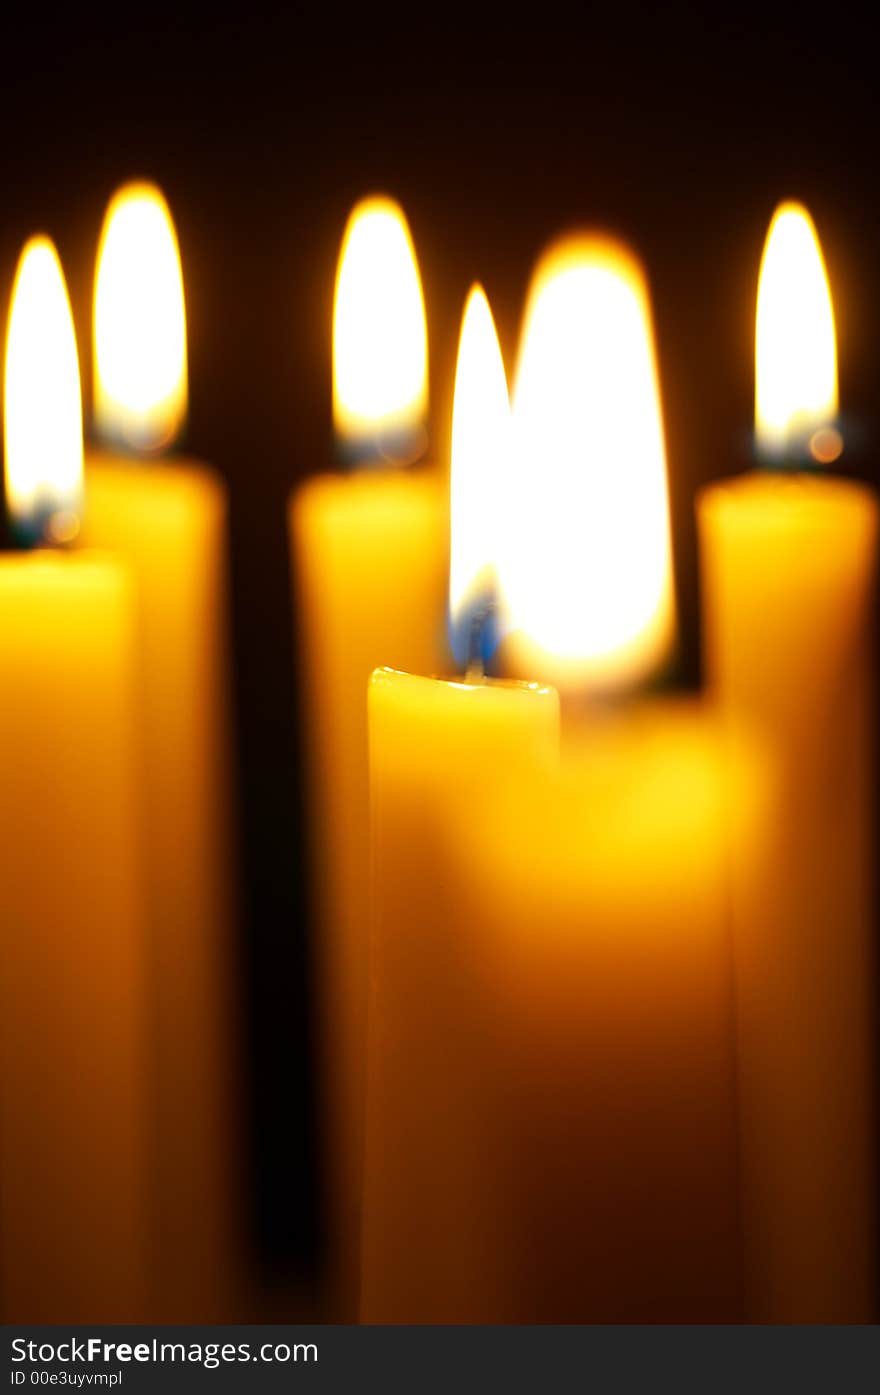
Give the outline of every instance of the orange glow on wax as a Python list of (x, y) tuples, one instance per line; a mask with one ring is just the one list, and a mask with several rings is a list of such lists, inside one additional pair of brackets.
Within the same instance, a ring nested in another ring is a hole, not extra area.
[(788, 462), (809, 457), (821, 464), (829, 464), (839, 456), (844, 444), (834, 425), (838, 407), (836, 334), (830, 289), (818, 236), (809, 212), (800, 204), (788, 202), (777, 207), (768, 231), (759, 274), (755, 342), (755, 426), (758, 451), (769, 461)]
[(554, 242), (538, 263), (528, 295), (513, 396), (514, 464), (500, 575), (516, 668), (563, 688), (607, 693), (634, 686), (662, 666), (674, 644), (675, 618), (665, 446), (649, 294), (642, 266), (624, 245), (602, 235), (575, 234)]
[(449, 608), (453, 650), (460, 666), (477, 657), (471, 650), (473, 624), (481, 630), (480, 647), (491, 642), (487, 630), (495, 627), (489, 613), (497, 605), (497, 567), (504, 536), (501, 524), (506, 472), (510, 469), (511, 441), (510, 405), (504, 365), (490, 306), (481, 285), (473, 286), (468, 296), (461, 326), (455, 382), (452, 428), (450, 495), (451, 529)]
[(403, 210), (391, 199), (379, 196), (362, 200), (351, 213), (342, 242), (336, 280), (333, 320), (333, 410), (335, 434), (344, 453), (358, 460), (404, 463), (420, 454), (424, 446), (428, 395), (427, 333), (421, 283), (412, 239)]
[(79, 532), (83, 487), (82, 407), (78, 357), (70, 304), (62, 268), (54, 245), (44, 235), (30, 239), (21, 253), (14, 281), (5, 348), (4, 413), (6, 459), (6, 499), (13, 528), (26, 542), (66, 543)]
[(124, 185), (113, 197), (105, 215), (97, 258), (94, 297), (94, 407), (96, 432), (103, 438), (145, 452), (162, 450), (172, 443), (182, 430), (188, 407), (187, 340), (182, 270), (176, 234), (168, 205), (158, 187), (141, 182)]

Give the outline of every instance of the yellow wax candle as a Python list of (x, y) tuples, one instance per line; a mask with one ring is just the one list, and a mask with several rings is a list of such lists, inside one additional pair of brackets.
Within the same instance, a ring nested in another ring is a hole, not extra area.
[(558, 760), (558, 699), (554, 690), (526, 684), (448, 682), (381, 669), (372, 676), (369, 693), (374, 908), (371, 952), (361, 1320), (369, 1323), (486, 1322), (502, 1320), (507, 1257), (498, 1230), (497, 1087), (492, 1061), (494, 1002), (482, 989), (489, 979), (482, 917), (497, 889), (491, 879), (480, 885), (482, 896), (465, 898), (465, 884), (453, 873), (446, 849), (453, 827), (473, 836), (480, 789), (503, 771), (517, 770), (521, 776), (511, 795), (518, 808), (531, 802), (532, 767)]
[(495, 1127), (481, 1165), (495, 1182), (503, 1214), (495, 1258), (506, 1285), (496, 1320), (533, 1323), (737, 1321), (741, 1311), (726, 830), (727, 771), (720, 731), (698, 703), (670, 702), (638, 705), (609, 716), (566, 744), (561, 769), (533, 777), (525, 800), (514, 780), (481, 790), (455, 825), (457, 847), (449, 880), (459, 893), (458, 917), (480, 923), (479, 982), (468, 984), (490, 1024), (494, 1041), (485, 1049), (506, 1085), (495, 1103)]
[[(0, 557), (0, 687), (4, 696), (0, 734), (0, 938), (0, 1310), (6, 1323), (141, 1321), (147, 1296), (149, 1126), (145, 1108), (146, 1037), (145, 952), (137, 801), (135, 635), (134, 593), (128, 571), (119, 559), (90, 552), (63, 556), (45, 552)], [(13, 522), (33, 538), (68, 536), (75, 530), (82, 476), (82, 427), (75, 340), (61, 268), (50, 242), (34, 238), (19, 262), (7, 339), (5, 393), (7, 492)]]
[(0, 1309), (6, 1322), (141, 1321), (147, 1296), (147, 1173), (149, 1141), (145, 1108), (145, 948), (138, 861), (134, 708), (134, 595), (124, 568), (110, 557), (87, 554), (57, 559), (44, 554), (0, 559), (0, 675), (4, 696), (0, 736), (3, 953), (0, 957)]
[[(230, 808), (231, 754), (228, 635), (227, 502), (225, 487), (213, 470), (198, 462), (168, 457), (154, 463), (94, 451), (86, 460), (87, 507), (82, 536), (87, 544), (115, 550), (129, 562), (137, 582), (139, 683), (142, 695), (141, 771), (142, 815), (147, 857), (151, 1026), (151, 1120), (156, 1140), (151, 1227), (155, 1278), (149, 1315), (156, 1321), (222, 1321), (236, 1317), (243, 1246), (242, 1156), (233, 1025), (237, 1017), (233, 985), (235, 904)], [(120, 189), (108, 209), (99, 249), (95, 293), (95, 416), (100, 435), (142, 450), (157, 449), (175, 437), (186, 409), (186, 336), (180, 263), (170, 214), (160, 192), (151, 186), (135, 185)]]
[[(527, 801), (498, 782), (473, 800), (472, 827), (462, 834), (451, 878), (461, 889), (466, 924), (479, 914), (486, 1000), (498, 1043), (487, 1051), (501, 1080), (494, 1150), (488, 1173), (498, 1175), (508, 1222), (500, 1225), (508, 1286), (499, 1317), (530, 1322), (735, 1320), (740, 1310), (731, 976), (726, 871), (726, 770), (722, 746), (710, 718), (698, 703), (620, 704), (606, 709), (569, 702), (560, 773), (532, 781)], [(553, 246), (536, 270), (527, 308), (514, 397), (514, 472), (510, 490), (520, 546), (499, 553), (509, 619), (508, 660), (552, 678), (565, 688), (621, 694), (664, 661), (675, 637), (664, 440), (647, 289), (642, 271), (627, 250), (603, 237), (575, 236)], [(740, 800), (739, 817), (752, 816), (751, 798)]]
[[(458, 683), (382, 669), (374, 672), (369, 688), (372, 908), (361, 1316), (365, 1322), (474, 1322), (495, 1320), (504, 1288), (495, 1218), (496, 1178), (484, 1166), (497, 1113), (486, 1000), (481, 997), (483, 945), (479, 914), (462, 915), (462, 886), (451, 873), (447, 847), (453, 823), (471, 827), (471, 804), (481, 785), (514, 767), (522, 775), (516, 798), (527, 800), (533, 766), (558, 759), (559, 713), (556, 691), (532, 684), (487, 682), (475, 676)], [(462, 666), (476, 661), (487, 619), (481, 612), (491, 588), (492, 513), (509, 443), (509, 408), (504, 370), (488, 302), (480, 288), (473, 288), (465, 308), (456, 375), (452, 438), (452, 525), (451, 610)]]
[[(774, 816), (761, 856), (738, 851), (734, 937), (737, 977), (739, 1082), (748, 1318), (756, 1322), (868, 1322), (875, 1314), (874, 1205), (873, 928), (871, 914), (871, 631), (877, 555), (877, 504), (869, 491), (854, 483), (817, 476), (755, 473), (705, 491), (699, 506), (708, 676), (732, 733), (751, 728), (764, 740), (777, 785)], [(796, 449), (798, 431), (821, 453), (832, 441), (837, 389), (833, 317), (818, 244), (807, 212), (790, 204), (777, 211), (765, 251), (758, 299), (757, 362), (758, 435), (762, 450)]]
[[(325, 475), (310, 480), (290, 497), (289, 522), (295, 605), (304, 670), (321, 678), (303, 691), (310, 815), (313, 897), (316, 908), (320, 1035), (331, 1314), (351, 1318), (356, 1306), (362, 1161), (369, 858), (366, 687), (371, 670), (381, 663), (432, 673), (443, 666), (448, 511), (443, 479), (435, 468), (401, 469), (388, 465), (343, 476)], [(387, 199), (360, 204), (349, 221), (340, 258), (334, 319), (334, 413), (338, 435), (351, 452), (387, 453), (421, 428), (427, 397), (426, 337), (421, 292), (411, 241), (401, 210)]]

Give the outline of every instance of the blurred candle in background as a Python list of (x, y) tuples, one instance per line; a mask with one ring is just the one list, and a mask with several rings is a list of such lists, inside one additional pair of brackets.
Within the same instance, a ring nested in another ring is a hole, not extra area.
[[(486, 681), (477, 670), (491, 616), (497, 507), (509, 461), (509, 407), (505, 375), (490, 309), (481, 288), (473, 288), (464, 313), (457, 366), (452, 431), (450, 617), (465, 678), (452, 681), (382, 669), (373, 674), (369, 690), (373, 919), (370, 953), (367, 1094), (361, 1320), (370, 1323), (497, 1322), (504, 1310), (506, 1252), (498, 1229), (497, 1081), (489, 1053), (492, 997), (487, 995), (483, 920), (479, 903), (467, 897), (449, 862), (448, 843), (453, 827), (474, 833), (475, 796), (514, 768), (521, 777), (512, 795), (517, 809), (530, 802), (533, 767), (558, 760), (559, 714), (556, 691), (536, 684)], [(496, 889), (486, 881), (481, 896), (490, 900)]]
[(166, 201), (153, 185), (137, 183), (120, 188), (107, 208), (97, 257), (93, 321), (95, 429), (104, 446), (87, 457), (84, 542), (117, 551), (129, 561), (137, 581), (140, 686), (144, 703), (141, 738), (142, 816), (148, 858), (150, 975), (154, 1288), (149, 1314), (154, 1321), (219, 1321), (236, 1316), (242, 1245), (243, 1187), (237, 1101), (235, 958), (235, 882), (230, 798), (231, 758), (226, 489), (214, 471), (198, 462), (165, 454), (183, 428), (187, 406), (187, 349), (182, 277), (176, 237)]
[(633, 689), (667, 662), (675, 637), (664, 436), (649, 297), (643, 270), (628, 249), (605, 237), (574, 235), (552, 245), (535, 270), (526, 309), (514, 391), (514, 497), (502, 566), (507, 662), (536, 679), (552, 678), (564, 687), (561, 769), (534, 780), (524, 800), (514, 779), (469, 789), (469, 819), (451, 823), (447, 834), (464, 923), (478, 916), (486, 1003), (502, 1080), (494, 1168), (509, 1216), (504, 1235), (507, 1288), (502, 1321), (735, 1321), (740, 1311), (731, 975), (726, 874), (727, 762), (713, 717), (695, 700), (633, 698)]
[(148, 1291), (148, 1188), (151, 1140), (146, 1109), (146, 963), (139, 839), (134, 590), (125, 561), (109, 554), (51, 550), (45, 545), (71, 540), (78, 531), (82, 500), (82, 416), (77, 352), (66, 288), (55, 250), (46, 238), (34, 238), (25, 248), (17, 269), (6, 343), (4, 404), (7, 500), (12, 527), (39, 550), (0, 557), (0, 887), (0, 1309), (5, 1322), (135, 1322), (143, 1320)]
[(343, 237), (336, 283), (333, 323), (333, 422), (341, 452), (359, 467), (350, 474), (319, 474), (294, 492), (289, 504), (289, 527), (301, 657), (303, 715), (310, 795), (311, 863), (320, 980), (318, 1014), (323, 1069), (324, 1169), (327, 1182), (330, 1317), (351, 1319), (356, 1310), (362, 1165), (369, 856), (366, 688), (370, 672), (380, 664), (430, 674), (444, 667), (444, 596), (448, 548), (445, 479), (436, 467), (403, 468), (423, 450), (428, 396), (427, 338), (421, 287), (412, 241), (402, 210), (388, 198), (369, 198), (354, 208)]
[(778, 784), (772, 824), (761, 857), (737, 849), (735, 943), (747, 1307), (749, 1320), (772, 1322), (866, 1322), (875, 1317), (874, 974), (871, 868), (873, 751), (872, 732), (873, 624), (878, 512), (874, 496), (860, 484), (810, 472), (839, 453), (835, 328), (829, 288), (814, 225), (801, 205), (783, 204), (772, 219), (760, 271), (756, 331), (756, 433), (758, 453), (768, 468), (707, 489), (699, 502), (708, 676), (733, 738), (752, 728), (763, 741)]
[(458, 920), (480, 925), (479, 981), (467, 985), (484, 1012), (484, 1050), (499, 1080), (495, 1135), (482, 1166), (495, 1180), (496, 1265), (505, 1278), (496, 1321), (533, 1323), (638, 1322), (733, 1322), (741, 1315), (725, 806), (730, 771), (717, 727), (697, 701), (642, 703), (603, 719), (597, 731), (567, 738), (560, 770), (533, 777), (524, 799), (521, 781), (479, 783), (469, 796), (468, 818), (452, 826), (449, 883), (459, 889)]

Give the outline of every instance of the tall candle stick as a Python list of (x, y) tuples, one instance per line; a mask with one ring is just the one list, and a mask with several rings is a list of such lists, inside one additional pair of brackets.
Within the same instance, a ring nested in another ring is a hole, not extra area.
[[(125, 563), (110, 554), (40, 551), (0, 558), (0, 769), (0, 939), (0, 1310), (6, 1323), (142, 1321), (148, 1294), (148, 1190), (149, 1127), (145, 1106), (146, 1052), (145, 945), (138, 840), (134, 589)], [(26, 245), (16, 275), (6, 346), (5, 412), (7, 496), (13, 523), (35, 543), (73, 537), (79, 517), (82, 474), (82, 424), (76, 347), (61, 267), (51, 243), (40, 237)]]
[(400, 208), (387, 199), (368, 199), (353, 211), (342, 242), (334, 308), (334, 422), (342, 449), (368, 466), (346, 475), (323, 474), (310, 480), (290, 497), (289, 518), (294, 587), (304, 674), (311, 676), (303, 694), (312, 832), (311, 858), (320, 978), (319, 1023), (323, 1074), (325, 1171), (328, 1178), (329, 1314), (351, 1318), (356, 1310), (362, 1167), (369, 858), (366, 689), (370, 672), (380, 663), (430, 673), (442, 666), (447, 511), (441, 474), (433, 468), (400, 468), (403, 459), (418, 452), (427, 401), (427, 342), (421, 291), (411, 238)]
[(877, 560), (877, 505), (870, 491), (854, 483), (788, 467), (814, 463), (834, 446), (837, 385), (833, 311), (815, 230), (804, 208), (785, 204), (776, 211), (767, 239), (759, 283), (756, 344), (756, 420), (759, 448), (774, 468), (711, 487), (699, 500), (708, 674), (732, 735), (754, 728), (772, 755), (778, 784), (775, 813), (761, 857), (738, 850), (735, 931), (739, 1043), (738, 1048), (748, 1315), (754, 1322), (869, 1321), (875, 1314), (873, 980), (871, 901), (871, 624)]
[(495, 1266), (504, 1277), (494, 1321), (532, 1323), (739, 1321), (741, 1314), (727, 870), (727, 794), (730, 780), (752, 778), (727, 760), (718, 726), (700, 703), (677, 700), (638, 704), (603, 717), (598, 730), (566, 735), (560, 768), (533, 775), (526, 792), (514, 777), (480, 787), (471, 801), (468, 821), (450, 824), (447, 881), (460, 893), (456, 916), (469, 927), (479, 924), (479, 960), (469, 992), (481, 1003), (486, 1038), (479, 1068), (492, 1061), (496, 1079), (495, 1118), (481, 1157), (484, 1175), (494, 1177)]
[(146, 458), (174, 443), (187, 407), (187, 345), (180, 260), (168, 206), (155, 186), (136, 184), (119, 189), (107, 210), (97, 259), (94, 309), (95, 425), (101, 440), (118, 448), (90, 452), (85, 465), (88, 506), (83, 532), (85, 542), (117, 551), (127, 559), (137, 580), (139, 680), (143, 696), (142, 815), (147, 847), (151, 1022), (151, 1094), (156, 1145), (152, 1224), (154, 1287), (149, 1313), (156, 1321), (230, 1320), (240, 1311), (244, 1199), (235, 1043), (235, 875), (232, 851), (226, 488), (214, 471), (199, 462), (166, 455), (159, 461)]
[[(523, 774), (519, 798), (526, 798), (533, 766), (558, 758), (558, 700), (554, 691), (532, 684), (487, 682), (475, 673), (455, 683), (383, 669), (374, 673), (369, 690), (373, 913), (371, 945), (361, 1317), (366, 1322), (475, 1322), (496, 1320), (504, 1289), (502, 1252), (496, 1227), (497, 1178), (486, 1166), (497, 1113), (487, 1031), (487, 1004), (481, 997), (483, 945), (479, 917), (462, 918), (462, 888), (450, 873), (445, 851), (451, 823), (471, 824), (472, 800), (480, 786), (512, 767)], [(503, 365), (488, 304), (479, 287), (468, 298), (461, 333), (453, 412), (451, 593), (453, 626), (461, 666), (476, 659), (480, 645), (470, 646), (471, 618), (485, 606), (494, 559), (492, 513), (509, 443), (509, 409)]]
[[(382, 669), (374, 673), (369, 692), (373, 826), (374, 929), (371, 946), (361, 1321), (369, 1323), (466, 1323), (503, 1321), (509, 1299), (509, 1254), (502, 1239), (511, 1214), (498, 1207), (505, 1188), (504, 1168), (519, 1165), (514, 1155), (503, 1159), (497, 1144), (500, 1081), (493, 1058), (495, 1002), (484, 989), (488, 976), (486, 926), (481, 905), (468, 895), (447, 854), (451, 828), (458, 824), (472, 833), (481, 790), (504, 773), (519, 772), (510, 796), (519, 807), (530, 802), (535, 771), (558, 759), (559, 713), (556, 691), (529, 683), (446, 681)], [(493, 883), (482, 884), (486, 899), (496, 894)]]
[(463, 853), (473, 878), (483, 857), (494, 890), (487, 910), (510, 1081), (508, 1121), (511, 1156), (511, 1230), (519, 1247), (510, 1261), (513, 1313), (522, 1321), (731, 1320), (739, 1313), (731, 974), (728, 952), (725, 819), (727, 771), (711, 716), (692, 700), (634, 698), (633, 689), (665, 665), (676, 639), (664, 437), (648, 288), (642, 268), (627, 248), (607, 237), (578, 233), (552, 244), (535, 270), (527, 304), (514, 391), (513, 517), (519, 547), (507, 549), (501, 575), (510, 632), (503, 652), (513, 672), (552, 679), (564, 690), (562, 767), (514, 818), (510, 791), (489, 792), (477, 807), (479, 835)]

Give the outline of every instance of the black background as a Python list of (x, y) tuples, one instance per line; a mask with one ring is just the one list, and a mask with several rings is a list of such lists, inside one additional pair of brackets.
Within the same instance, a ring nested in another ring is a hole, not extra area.
[(191, 404), (187, 447), (217, 464), (230, 486), (241, 839), (245, 880), (241, 970), (248, 1011), (255, 1239), (274, 1270), (310, 1269), (321, 1246), (315, 1199), (320, 1167), (311, 1121), (316, 1085), (310, 1056), (309, 951), (296, 714), (297, 676), (288, 579), (285, 500), (294, 481), (330, 464), (330, 321), (336, 253), (349, 206), (362, 194), (383, 189), (403, 201), (418, 251), (429, 317), (434, 452), (445, 452), (460, 307), (471, 279), (485, 283), (511, 369), (521, 304), (533, 257), (552, 234), (578, 222), (609, 226), (633, 240), (647, 264), (653, 290), (665, 407), (683, 635), (682, 681), (700, 677), (693, 497), (698, 485), (747, 462), (752, 401), (754, 293), (764, 231), (776, 201), (791, 195), (807, 202), (820, 230), (835, 299), (849, 471), (875, 476), (880, 376), (880, 298), (877, 55), (867, 11), (836, 5), (797, 11), (584, 5), (572, 15), (549, 5), (466, 8), (310, 12), (265, 5), (234, 17), (128, 6), (107, 14), (73, 5), (59, 17), (44, 9), (5, 27), (0, 98), (0, 278), (8, 289), (22, 240), (42, 228), (58, 242), (74, 304), (87, 404), (92, 264), (104, 207), (116, 184), (132, 176), (152, 177), (163, 187), (177, 221), (187, 293)]

